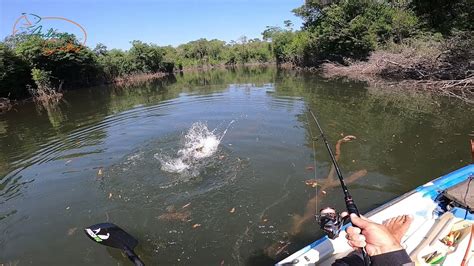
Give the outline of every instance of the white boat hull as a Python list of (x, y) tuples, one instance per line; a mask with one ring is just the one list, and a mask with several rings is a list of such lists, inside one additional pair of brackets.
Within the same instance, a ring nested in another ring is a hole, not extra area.
[[(399, 197), (364, 215), (377, 223), (381, 223), (385, 220), (399, 215), (408, 214), (413, 215), (414, 219), (408, 231), (402, 239), (402, 244), (409, 255), (427, 235), (438, 217), (434, 212), (438, 205), (435, 199), (439, 194), (442, 191), (464, 181), (474, 174), (474, 163), (439, 178), (419, 187), (414, 190)], [(345, 238), (345, 233), (343, 230), (339, 237), (334, 240), (324, 237), (316, 241), (293, 254), (276, 264), (278, 265), (330, 265), (337, 259), (345, 256), (352, 251)], [(468, 236), (465, 240), (459, 244), (458, 249), (463, 251), (461, 256), (447, 256), (444, 265), (459, 265), (466, 249)], [(464, 219), (466, 212), (458, 208), (454, 214), (458, 220)], [(474, 218), (473, 214), (468, 214), (466, 218), (472, 222)]]

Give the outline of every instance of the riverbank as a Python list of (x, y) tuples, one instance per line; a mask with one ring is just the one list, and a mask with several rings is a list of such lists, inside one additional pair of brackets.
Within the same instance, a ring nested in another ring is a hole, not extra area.
[[(13, 100), (8, 98), (2, 97), (0, 99), (0, 115), (14, 109), (14, 106), (20, 105), (29, 102), (34, 102), (42, 106), (50, 105), (54, 105), (60, 102), (64, 95), (64, 91), (60, 90), (51, 90), (56, 93), (54, 98), (46, 97), (40, 98), (42, 97), (32, 96), (24, 99), (18, 100)], [(105, 82), (101, 84), (103, 85), (129, 86), (138, 84), (157, 79), (161, 79), (173, 73), (158, 72), (156, 73), (142, 73), (124, 76), (115, 78), (112, 82)], [(73, 89), (72, 90), (82, 89), (92, 87), (90, 86), (86, 87)]]
[(460, 99), (473, 105), (474, 101), (474, 76), (469, 68), (468, 64), (459, 63), (455, 65), (442, 58), (442, 54), (434, 55), (426, 53), (421, 55), (414, 52), (410, 52), (404, 51), (396, 53), (385, 51), (376, 51), (371, 54), (367, 61), (353, 61), (345, 65), (332, 62), (325, 63), (321, 65), (321, 71), (324, 77), (331, 78), (344, 77), (356, 80), (360, 80), (368, 82), (371, 86), (386, 87), (390, 88), (396, 86), (400, 88), (409, 89), (422, 90)]
[[(87, 86), (80, 88), (70, 89), (71, 90), (77, 90), (89, 88), (99, 85), (112, 85), (122, 87), (133, 86), (152, 81), (166, 78), (172, 75), (176, 75), (184, 73), (193, 73), (205, 71), (210, 71), (216, 69), (234, 69), (243, 67), (252, 68), (260, 68), (274, 66), (276, 62), (267, 62), (263, 63), (255, 63), (235, 64), (231, 65), (227, 64), (221, 64), (196, 66), (183, 68), (182, 70), (177, 69), (172, 72), (139, 73), (117, 77), (110, 81), (99, 84), (94, 84), (94, 86)], [(41, 105), (53, 105), (59, 102), (55, 97), (56, 101), (42, 100), (37, 100), (32, 96), (27, 98), (19, 100), (14, 100), (7, 98), (0, 98), (0, 114), (7, 112), (14, 109), (14, 107), (25, 103), (34, 101)], [(64, 91), (60, 90), (61, 96), (58, 98), (62, 98)]]
[[(403, 61), (407, 59), (398, 54), (389, 54), (385, 52), (374, 52), (367, 61), (360, 61), (354, 62), (344, 65), (338, 63), (330, 62), (325, 63), (318, 67), (300, 67), (287, 63), (278, 65), (279, 69), (319, 73), (326, 78), (347, 78), (351, 80), (367, 82), (371, 87), (392, 90), (396, 87), (401, 94), (405, 90), (424, 91), (459, 99), (470, 104), (474, 104), (474, 77), (470, 77), (462, 79), (445, 80), (433, 79), (410, 79), (407, 73), (420, 71)], [(140, 73), (116, 78), (111, 82), (106, 83), (103, 85), (113, 85), (121, 87), (133, 86), (152, 81), (166, 78), (172, 75), (177, 75), (181, 73), (193, 73), (218, 69), (237, 69), (243, 67), (260, 68), (274, 66), (276, 63), (251, 63), (239, 65), (227, 65), (223, 64), (215, 65), (209, 65), (194, 67), (189, 67), (169, 73), (162, 72), (152, 73)], [(0, 98), (0, 114), (16, 109), (13, 107), (29, 102), (34, 101), (33, 97), (21, 100), (11, 100), (7, 98)], [(39, 103), (49, 105), (54, 103), (40, 101)], [(398, 79), (393, 77), (398, 75)]]

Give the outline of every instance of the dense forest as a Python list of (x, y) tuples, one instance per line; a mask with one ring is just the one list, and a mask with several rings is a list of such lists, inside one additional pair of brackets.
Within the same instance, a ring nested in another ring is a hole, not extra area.
[(0, 97), (20, 99), (52, 93), (58, 90), (76, 88), (113, 82), (119, 78), (128, 77), (139, 74), (169, 73), (189, 68), (208, 68), (214, 66), (229, 66), (252, 63), (275, 63), (292, 67), (318, 67), (329, 62), (342, 66), (349, 66), (355, 62), (366, 62), (378, 55), (387, 58), (385, 67), (378, 68), (385, 76), (409, 79), (434, 79), (457, 80), (473, 77), (473, 46), (472, 29), (474, 22), (474, 8), (470, 0), (397, 0), (387, 1), (341, 0), (307, 0), (304, 5), (292, 11), (304, 20), (301, 29), (294, 29), (290, 21), (283, 21), (284, 26), (268, 26), (262, 33), (262, 39), (248, 39), (244, 37), (228, 43), (218, 40), (199, 39), (176, 47), (144, 43), (138, 40), (132, 41), (130, 50), (109, 49), (101, 43), (92, 49), (81, 44), (74, 35), (65, 33), (55, 34), (54, 40), (35, 34), (18, 34), (6, 38), (0, 45)]

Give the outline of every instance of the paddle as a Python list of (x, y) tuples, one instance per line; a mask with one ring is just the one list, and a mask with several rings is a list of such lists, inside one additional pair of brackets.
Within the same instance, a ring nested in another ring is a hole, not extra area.
[(96, 224), (85, 228), (86, 235), (91, 239), (100, 244), (115, 248), (122, 249), (131, 261), (137, 266), (144, 266), (144, 263), (140, 259), (134, 252), (133, 249), (137, 246), (138, 242), (135, 238), (122, 229), (116, 225), (111, 223), (102, 223), (100, 224)]

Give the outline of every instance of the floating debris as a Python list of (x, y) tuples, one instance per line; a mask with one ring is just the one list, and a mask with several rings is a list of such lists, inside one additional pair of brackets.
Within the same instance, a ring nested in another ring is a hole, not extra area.
[(188, 203), (184, 205), (183, 204), (182, 209), (189, 207), (191, 204), (192, 203)]
[(308, 171), (313, 171), (314, 170), (314, 166), (307, 166), (305, 169)]
[(235, 213), (236, 210), (235, 207), (233, 208), (228, 212), (232, 213)]
[(77, 227), (72, 227), (74, 228), (70, 228), (67, 233), (68, 236), (72, 236), (75, 232), (77, 229)]
[(103, 174), (103, 172), (102, 168), (99, 168), (97, 175), (100, 176), (104, 175)]
[(275, 255), (278, 255), (283, 251), (289, 246), (290, 242), (287, 242), (279, 248), (276, 252)]
[(201, 227), (201, 224), (195, 224), (191, 227), (194, 229), (199, 228), (197, 227)]
[(109, 193), (108, 198), (111, 199), (113, 195), (111, 194), (113, 193)]
[(312, 179), (308, 180), (306, 180), (305, 183), (306, 185), (311, 187), (314, 188), (318, 186), (319, 185), (316, 180)]

